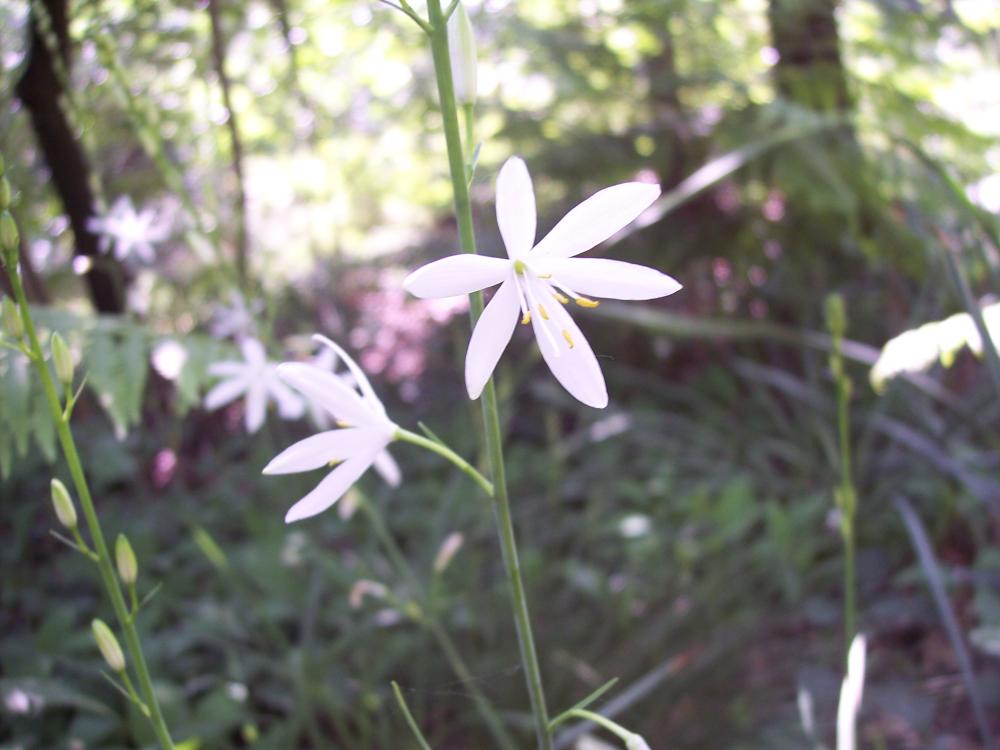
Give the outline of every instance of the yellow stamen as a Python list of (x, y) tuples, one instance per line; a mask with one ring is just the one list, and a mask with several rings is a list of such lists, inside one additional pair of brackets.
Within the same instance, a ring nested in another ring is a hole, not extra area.
[(558, 292), (553, 292), (552, 295), (556, 300), (565, 305), (568, 304), (569, 300), (567, 297)]
[(595, 308), (599, 306), (599, 301), (592, 300), (588, 298), (582, 297), (578, 297), (575, 301), (577, 305), (586, 308)]
[(523, 315), (521, 321), (521, 325), (526, 325), (530, 323), (531, 319), (531, 315), (530, 311), (526, 311)]
[(331, 469), (344, 461), (344, 459), (334, 458), (327, 462), (327, 464)]
[(346, 429), (346, 428), (350, 428), (352, 425), (342, 420), (338, 420), (337, 419), (336, 424), (338, 427)]
[(538, 273), (537, 278), (544, 280), (547, 280), (552, 278), (552, 274), (539, 274)]
[(539, 303), (538, 308), (540, 313), (545, 320), (549, 320), (549, 316), (545, 308), (542, 304)]
[(568, 344), (570, 349), (574, 349), (574, 343), (568, 330), (564, 329), (563, 328), (562, 333), (564, 338)]

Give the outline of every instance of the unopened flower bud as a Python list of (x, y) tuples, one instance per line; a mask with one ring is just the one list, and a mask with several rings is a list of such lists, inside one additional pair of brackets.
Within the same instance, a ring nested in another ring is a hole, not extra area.
[(8, 210), (0, 210), (0, 249), (8, 252), (12, 252), (17, 248), (19, 240), (19, 233), (15, 222)]
[(0, 211), (5, 211), (9, 208), (11, 200), (11, 188), (9, 183), (5, 177), (0, 176)]
[(11, 298), (5, 297), (2, 303), (2, 315), (4, 331), (14, 340), (20, 340), (24, 334), (23, 323), (19, 311)]
[(72, 385), (74, 366), (73, 359), (68, 347), (60, 334), (57, 332), (52, 335), (50, 343), (53, 363), (57, 377), (66, 386)]
[(475, 37), (472, 25), (463, 3), (459, 2), (448, 22), (448, 39), (455, 95), (460, 104), (474, 104), (477, 96), (477, 53)]
[(455, 532), (448, 535), (440, 547), (434, 560), (433, 569), (435, 573), (440, 573), (445, 570), (464, 543), (464, 535), (458, 532)]
[(127, 585), (134, 585), (136, 581), (138, 570), (137, 561), (132, 547), (127, 538), (124, 534), (119, 534), (116, 540), (115, 549), (115, 556), (117, 571), (122, 582)]
[(61, 524), (68, 529), (74, 529), (77, 525), (77, 515), (74, 504), (68, 491), (63, 483), (58, 479), (53, 478), (51, 481), (51, 498), (55, 512)]
[(101, 619), (93, 619), (92, 624), (92, 632), (103, 657), (110, 668), (117, 674), (125, 670), (125, 658), (117, 639), (109, 627)]

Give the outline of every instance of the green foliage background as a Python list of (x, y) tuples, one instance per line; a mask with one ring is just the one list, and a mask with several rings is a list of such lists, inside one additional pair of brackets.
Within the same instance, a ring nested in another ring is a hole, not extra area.
[[(1000, 409), (984, 363), (966, 352), (951, 366), (893, 382), (882, 396), (868, 388), (868, 368), (891, 335), (964, 309), (946, 274), (943, 252), (955, 253), (979, 300), (996, 294), (998, 216), (954, 191), (998, 173), (999, 14), (989, 3), (850, 0), (837, 4), (840, 71), (810, 65), (782, 84), (770, 24), (824, 2), (772, 0), (487, 0), (469, 5), (480, 48), (479, 165), (473, 187), (479, 244), (488, 255), (502, 252), (492, 208), (495, 171), (510, 154), (524, 155), (534, 175), (542, 233), (582, 197), (644, 171), (662, 180), (671, 209), (609, 250), (617, 257), (665, 269), (686, 287), (664, 303), (610, 305), (577, 316), (600, 356), (613, 398), (607, 413), (581, 408), (553, 383), (528, 339), (517, 337), (499, 372), (517, 526), (551, 707), (569, 706), (614, 676), (621, 680), (603, 705), (657, 748), (774, 748), (811, 746), (799, 723), (797, 688), (813, 696), (820, 738), (830, 745), (841, 670), (840, 549), (831, 491), (838, 483), (835, 405), (821, 301), (832, 290), (847, 298), (855, 479), (859, 494), (859, 603), (870, 652), (862, 747), (983, 747), (971, 701), (1000, 716), (1000, 557), (998, 539)], [(275, 359), (306, 352), (281, 350), (284, 337), (320, 332), (385, 357), (375, 385), (402, 426), (424, 421), (467, 457), (477, 456), (475, 404), (466, 404), (460, 377), (468, 330), (462, 315), (437, 325), (397, 290), (406, 270), (455, 249), (449, 187), (430, 59), (416, 26), (378, 2), (300, 0), (222, 4), (234, 111), (226, 112), (212, 60), (209, 13), (192, 2), (73, 2), (71, 92), (65, 104), (105, 204), (125, 193), (176, 218), (153, 267), (129, 267), (129, 313), (95, 317), (72, 263), (73, 238), (14, 86), (25, 60), (30, 3), (0, 5), (0, 142), (27, 251), (48, 292), (37, 319), (68, 338), (89, 384), (73, 423), (107, 531), (128, 533), (140, 561), (141, 590), (163, 585), (141, 614), (140, 627), (174, 735), (191, 748), (392, 748), (412, 746), (388, 685), (396, 679), (435, 749), (492, 747), (471, 695), (482, 690), (515, 734), (531, 734), (490, 510), (471, 483), (429, 455), (394, 447), (407, 481), (395, 492), (370, 476), (352, 491), (362, 510), (286, 528), (281, 516), (316, 477), (260, 478), (259, 468), (310, 426), (271, 419), (257, 436), (243, 434), (237, 409), (210, 415), (199, 409), (210, 362), (235, 356), (235, 347), (208, 336), (215, 304), (228, 298), (238, 222), (227, 118), (235, 116), (243, 142), (252, 292), (264, 300), (256, 328)], [(84, 561), (49, 535), (48, 479), (64, 474), (37, 386), (16, 355), (0, 349), (0, 697), (0, 748), (149, 747), (152, 736), (102, 675), (87, 623), (107, 608)], [(929, 536), (978, 679), (965, 681), (896, 500), (911, 502)], [(347, 595), (359, 579), (378, 580), (440, 621), (472, 668), (474, 684), (455, 677), (432, 630), (370, 598), (354, 609)], [(180, 380), (171, 383), (150, 369), (150, 353), (168, 339), (188, 354)], [(365, 506), (376, 510), (418, 577), (399, 575)], [(466, 543), (442, 575), (432, 573), (440, 542), (457, 530)], [(719, 173), (702, 185), (684, 179), (708, 163)], [(399, 364), (415, 348), (422, 352), (416, 374)], [(837, 74), (850, 97), (838, 102)]]

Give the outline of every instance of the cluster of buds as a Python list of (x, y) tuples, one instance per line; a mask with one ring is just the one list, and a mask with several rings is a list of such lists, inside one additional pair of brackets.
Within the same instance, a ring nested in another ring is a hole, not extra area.
[(0, 156), (0, 251), (5, 266), (13, 268), (16, 263), (18, 252), (19, 235), (15, 221), (9, 211), (11, 200), (11, 187), (4, 174), (4, 162)]

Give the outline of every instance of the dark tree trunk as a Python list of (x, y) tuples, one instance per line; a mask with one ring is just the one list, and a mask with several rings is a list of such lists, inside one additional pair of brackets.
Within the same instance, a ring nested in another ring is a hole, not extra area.
[(768, 13), (773, 45), (781, 56), (774, 68), (775, 82), (780, 93), (787, 99), (805, 107), (824, 112), (847, 111), (853, 107), (840, 51), (839, 36), (835, 14), (838, 0), (770, 0)]
[[(101, 255), (97, 236), (87, 229), (88, 219), (94, 215), (94, 196), (89, 181), (89, 165), (58, 100), (64, 90), (48, 46), (41, 35), (37, 16), (33, 10), (28, 64), (16, 88), (17, 96), (28, 110), (35, 133), (52, 175), (53, 182), (70, 222), (75, 238), (75, 255), (88, 257), (92, 263), (85, 276), (91, 299), (96, 310), (103, 313), (121, 313), (124, 308), (124, 281), (120, 266), (109, 256)], [(48, 14), (57, 43), (63, 70), (69, 70), (70, 59), (67, 0), (42, 0), (42, 6)]]

